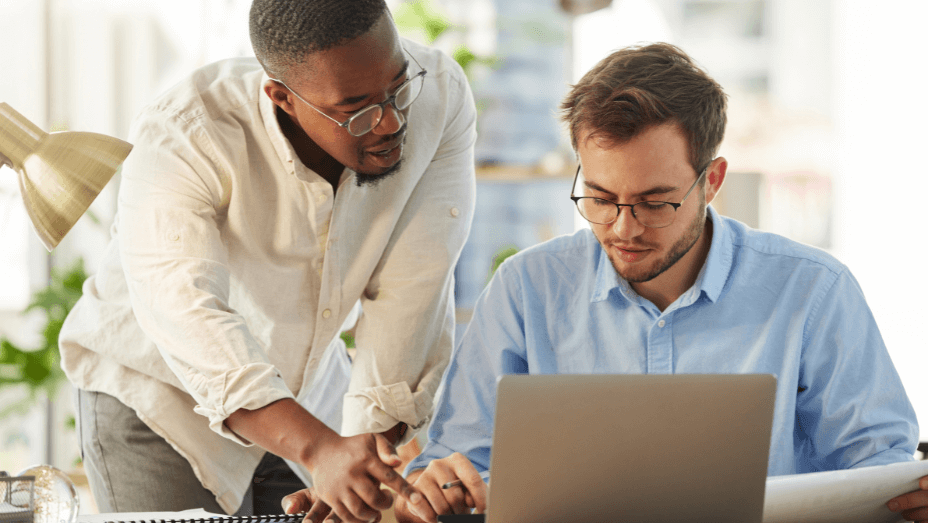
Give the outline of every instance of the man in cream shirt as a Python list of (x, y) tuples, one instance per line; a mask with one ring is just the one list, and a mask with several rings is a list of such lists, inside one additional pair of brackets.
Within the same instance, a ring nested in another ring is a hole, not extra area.
[[(392, 503), (381, 483), (418, 503), (422, 498), (391, 467), (397, 465), (393, 449), (429, 420), (436, 390), (449, 356), (454, 328), (453, 270), (469, 230), (474, 204), (473, 148), (476, 110), (462, 69), (444, 54), (399, 38), (383, 0), (256, 0), (251, 11), (251, 35), (257, 59), (231, 59), (201, 68), (145, 108), (134, 123), (129, 139), (136, 146), (123, 167), (116, 220), (107, 254), (65, 324), (60, 337), (63, 369), (79, 391), (78, 412), (84, 459), (98, 506), (103, 512), (169, 510), (199, 507), (218, 512), (280, 512), (280, 497), (312, 481), (319, 496), (346, 522), (369, 521)], [(357, 318), (355, 358), (350, 362), (339, 334)]]

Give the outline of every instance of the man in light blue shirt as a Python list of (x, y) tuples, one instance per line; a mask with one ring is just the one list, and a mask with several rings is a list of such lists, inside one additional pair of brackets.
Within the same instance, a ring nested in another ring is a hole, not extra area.
[[(478, 473), (489, 468), (497, 377), (506, 374), (606, 373), (653, 374), (714, 373), (769, 373), (778, 377), (768, 475), (778, 475), (876, 465), (912, 460), (919, 434), (916, 417), (858, 283), (845, 266), (826, 253), (773, 234), (757, 231), (718, 214), (710, 205), (727, 175), (727, 160), (715, 156), (724, 132), (726, 99), (720, 87), (678, 49), (665, 43), (619, 50), (599, 63), (570, 91), (562, 107), (580, 163), (571, 197), (592, 227), (527, 249), (504, 261), (478, 301), (472, 320), (452, 355), (425, 449), (408, 467), (408, 479), (428, 498), (435, 513), (414, 515), (401, 499), (395, 508), (399, 521), (435, 520), (435, 514), (485, 510), (486, 488)], [(465, 488), (440, 489), (440, 484), (461, 478)], [(557, 412), (551, 413), (552, 430), (557, 430)]]

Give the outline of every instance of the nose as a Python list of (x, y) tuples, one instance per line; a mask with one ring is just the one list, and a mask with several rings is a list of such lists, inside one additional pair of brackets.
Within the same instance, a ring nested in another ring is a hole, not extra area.
[(402, 111), (400, 111), (391, 103), (386, 105), (383, 110), (384, 111), (380, 121), (374, 128), (373, 132), (380, 135), (392, 135), (399, 131), (405, 123), (405, 116)]
[(625, 240), (634, 238), (642, 234), (646, 228), (634, 217), (629, 207), (622, 207), (617, 218), (612, 224), (613, 231), (619, 239)]

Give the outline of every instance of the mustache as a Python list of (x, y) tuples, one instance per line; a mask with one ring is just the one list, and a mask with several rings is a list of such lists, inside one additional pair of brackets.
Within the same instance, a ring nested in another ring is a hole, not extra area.
[(383, 136), (377, 145), (386, 144), (392, 141), (405, 134), (409, 123), (404, 123), (403, 125), (397, 132), (390, 135)]
[(605, 244), (611, 247), (618, 248), (624, 250), (628, 250), (633, 251), (653, 249), (657, 247), (646, 243), (637, 242), (631, 243), (626, 242), (610, 241), (606, 241)]

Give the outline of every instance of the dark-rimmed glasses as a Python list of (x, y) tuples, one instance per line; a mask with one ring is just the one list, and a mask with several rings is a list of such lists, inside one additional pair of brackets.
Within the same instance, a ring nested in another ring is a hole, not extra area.
[(363, 136), (378, 126), (386, 110), (387, 105), (393, 105), (397, 112), (405, 110), (414, 102), (421, 92), (424, 82), (424, 78), (427, 72), (418, 62), (413, 55), (404, 49), (420, 69), (419, 72), (401, 84), (385, 101), (366, 106), (356, 112), (344, 122), (339, 122), (314, 105), (304, 99), (281, 80), (272, 78), (271, 80), (281, 84), (297, 97), (301, 101), (341, 127), (346, 129), (349, 134), (356, 137)]
[(633, 216), (644, 226), (650, 228), (665, 228), (674, 222), (677, 210), (684, 202), (709, 169), (707, 167), (701, 172), (694, 183), (678, 203), (658, 201), (644, 201), (633, 204), (622, 204), (595, 197), (577, 196), (573, 195), (573, 189), (576, 185), (582, 167), (578, 165), (570, 198), (576, 205), (579, 212), (584, 219), (595, 224), (609, 225), (617, 220), (622, 207), (629, 207)]

